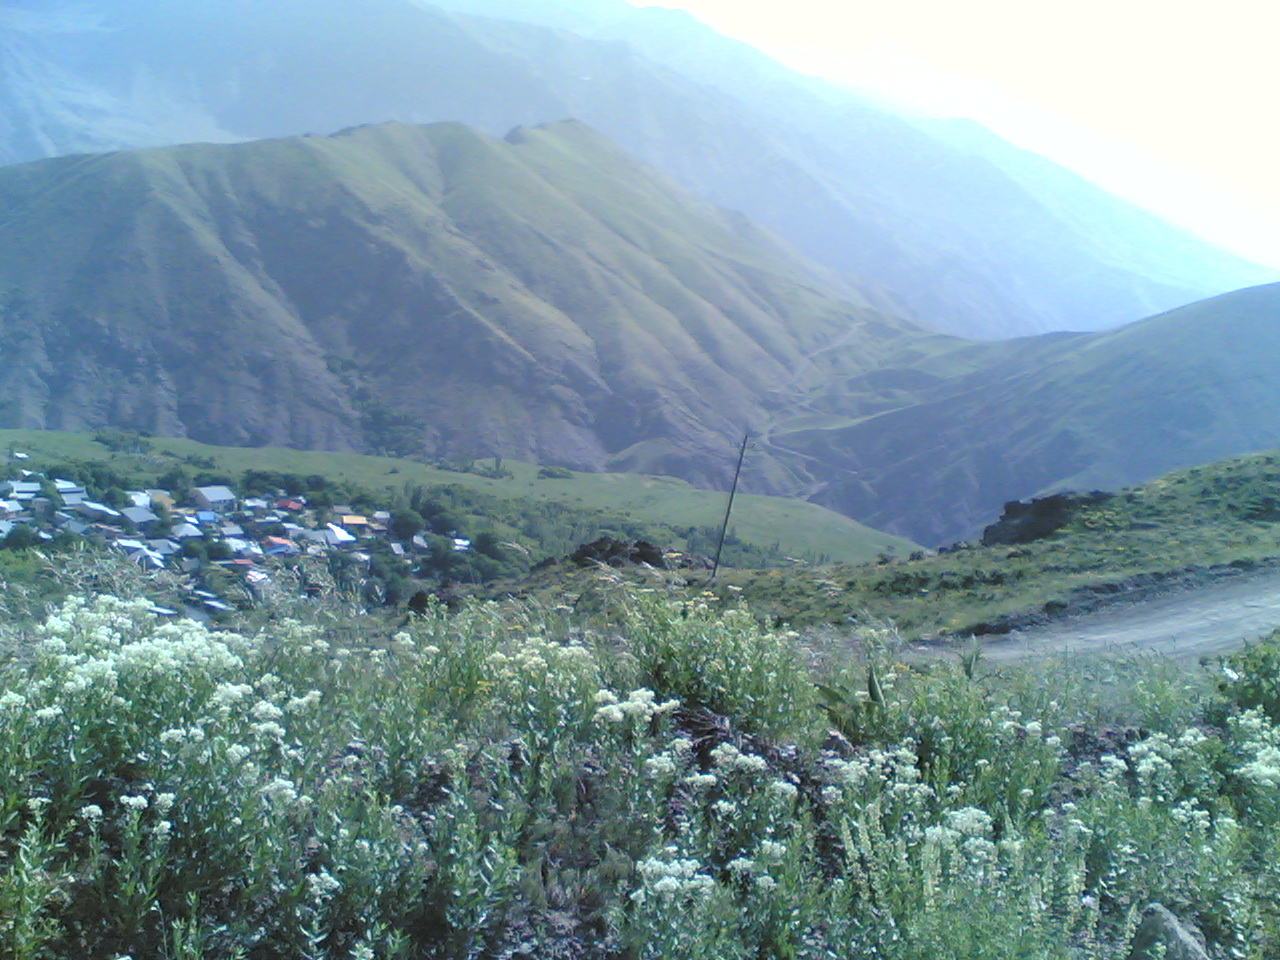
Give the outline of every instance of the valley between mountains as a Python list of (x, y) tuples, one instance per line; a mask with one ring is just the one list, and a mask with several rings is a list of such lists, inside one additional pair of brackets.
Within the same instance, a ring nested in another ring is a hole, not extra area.
[(673, 475), (707, 487), (727, 487), (734, 446), (744, 430), (755, 437), (742, 479), (749, 491), (804, 497), (885, 531), (933, 546), (974, 535), (1008, 501), (1063, 488), (1120, 487), (1168, 470), (1277, 445), (1280, 386), (1267, 373), (1280, 353), (1280, 286), (1258, 287), (1219, 297), (1112, 331), (977, 342), (932, 332), (883, 309), (745, 218), (710, 207), (580, 123), (567, 122), (515, 131), (501, 141), (457, 124), (365, 126), (339, 135), (76, 156), (0, 168), (0, 312), (9, 360), (0, 371), (0, 419), (12, 427), (73, 430), (112, 427), (210, 442), (376, 452), (424, 458), (508, 457), (568, 468)]

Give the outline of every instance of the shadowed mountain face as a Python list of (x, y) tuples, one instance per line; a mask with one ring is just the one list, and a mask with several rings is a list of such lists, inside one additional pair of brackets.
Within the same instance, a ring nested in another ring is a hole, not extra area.
[[(219, 442), (376, 450), (461, 457), (499, 454), (589, 469), (620, 463), (708, 482), (724, 475), (724, 440), (784, 406), (806, 357), (833, 343), (846, 344), (839, 363), (869, 366), (890, 343), (920, 334), (860, 302), (824, 293), (822, 273), (750, 223), (697, 202), (584, 126), (569, 122), (494, 139), (459, 125), (368, 127), (337, 136), (72, 157), (0, 169), (0, 324), (8, 361), (0, 369), (0, 423), (61, 430), (113, 425)], [(756, 484), (773, 490), (787, 485), (776, 468)]]
[[(997, 516), (999, 503), (1062, 490), (1118, 489), (1181, 468), (1235, 455), (1280, 447), (1280, 382), (1273, 373), (1280, 360), (1280, 285), (1267, 285), (1223, 295), (1113, 331), (1095, 334), (1057, 335), (945, 349), (915, 367), (910, 397), (874, 414), (841, 422), (831, 417), (818, 430), (799, 416), (774, 431), (779, 447), (823, 462), (829, 482), (813, 495), (817, 501), (888, 531), (908, 530), (919, 542), (942, 543), (970, 536)], [(849, 381), (806, 400), (807, 409), (849, 410)], [(950, 375), (930, 377), (925, 372), (941, 370)]]
[(1131, 320), (1224, 290), (1274, 279), (1274, 275), (1207, 245), (978, 130), (904, 119), (789, 70), (673, 11), (632, 8), (619, 0), (445, 0), (455, 13), (418, 0), (84, 0), (0, 7), (0, 161), (12, 162), (73, 152), (205, 140), (218, 142), (308, 133), (325, 134), (364, 123), (461, 121), (498, 137), (513, 127), (576, 117), (704, 199), (745, 213), (847, 280), (844, 287), (899, 315), (913, 315), (929, 326), (984, 338), (1066, 329), (1094, 329)]

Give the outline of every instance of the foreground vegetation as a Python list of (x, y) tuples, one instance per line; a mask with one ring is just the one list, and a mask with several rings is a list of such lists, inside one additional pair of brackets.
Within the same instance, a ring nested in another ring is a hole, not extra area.
[(892, 635), (865, 627), (845, 650), (808, 648), (797, 634), (765, 631), (748, 610), (619, 589), (590, 617), (563, 607), (476, 603), (451, 614), (437, 608), (395, 630), (326, 602), (254, 628), (214, 633), (191, 621), (161, 622), (145, 600), (73, 597), (34, 630), (7, 629), (0, 713), (0, 956), (231, 958), (555, 956), (629, 958), (1122, 958), (1143, 905), (1157, 899), (1203, 928), (1214, 955), (1263, 959), (1280, 952), (1280, 701), (1276, 640), (1238, 655), (1208, 682), (1153, 661), (1075, 661), (986, 676), (977, 657), (923, 671), (898, 665)]

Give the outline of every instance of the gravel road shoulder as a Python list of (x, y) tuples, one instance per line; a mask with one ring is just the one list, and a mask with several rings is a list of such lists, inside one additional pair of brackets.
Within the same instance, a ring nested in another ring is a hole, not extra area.
[(1280, 563), (1270, 560), (1251, 570), (1220, 568), (1187, 572), (1157, 589), (1145, 588), (1117, 592), (1088, 610), (1044, 623), (1024, 625), (1000, 636), (983, 637), (983, 659), (994, 662), (1008, 662), (1069, 652), (1148, 652), (1186, 661), (1228, 653), (1280, 627)]

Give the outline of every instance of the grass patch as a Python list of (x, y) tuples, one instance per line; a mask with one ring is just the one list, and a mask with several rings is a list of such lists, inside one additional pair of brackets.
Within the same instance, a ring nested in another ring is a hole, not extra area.
[[(178, 438), (145, 438), (146, 452), (138, 454), (110, 449), (89, 435), (63, 432), (0, 430), (0, 450), (28, 452), (36, 463), (58, 463), (70, 460), (108, 464), (125, 476), (152, 480), (174, 465), (237, 479), (249, 470), (323, 476), (332, 483), (355, 486), (392, 500), (408, 486), (452, 487), (501, 502), (510, 516), (535, 515), (547, 504), (582, 514), (578, 543), (593, 539), (610, 522), (624, 519), (636, 528), (651, 528), (666, 547), (688, 549), (691, 532), (719, 526), (724, 514), (726, 494), (696, 488), (673, 478), (627, 474), (572, 473), (570, 479), (539, 477), (539, 466), (500, 458), (453, 465), (460, 469), (442, 469), (413, 460), (277, 448), (216, 447)], [(816, 505), (777, 497), (740, 495), (735, 502), (732, 531), (735, 542), (752, 545), (756, 557), (793, 558), (811, 563), (823, 560), (865, 561), (882, 553), (904, 555), (917, 546), (906, 540), (881, 533)], [(503, 475), (499, 480), (474, 471), (487, 471)], [(24, 463), (10, 460), (11, 471)]]

